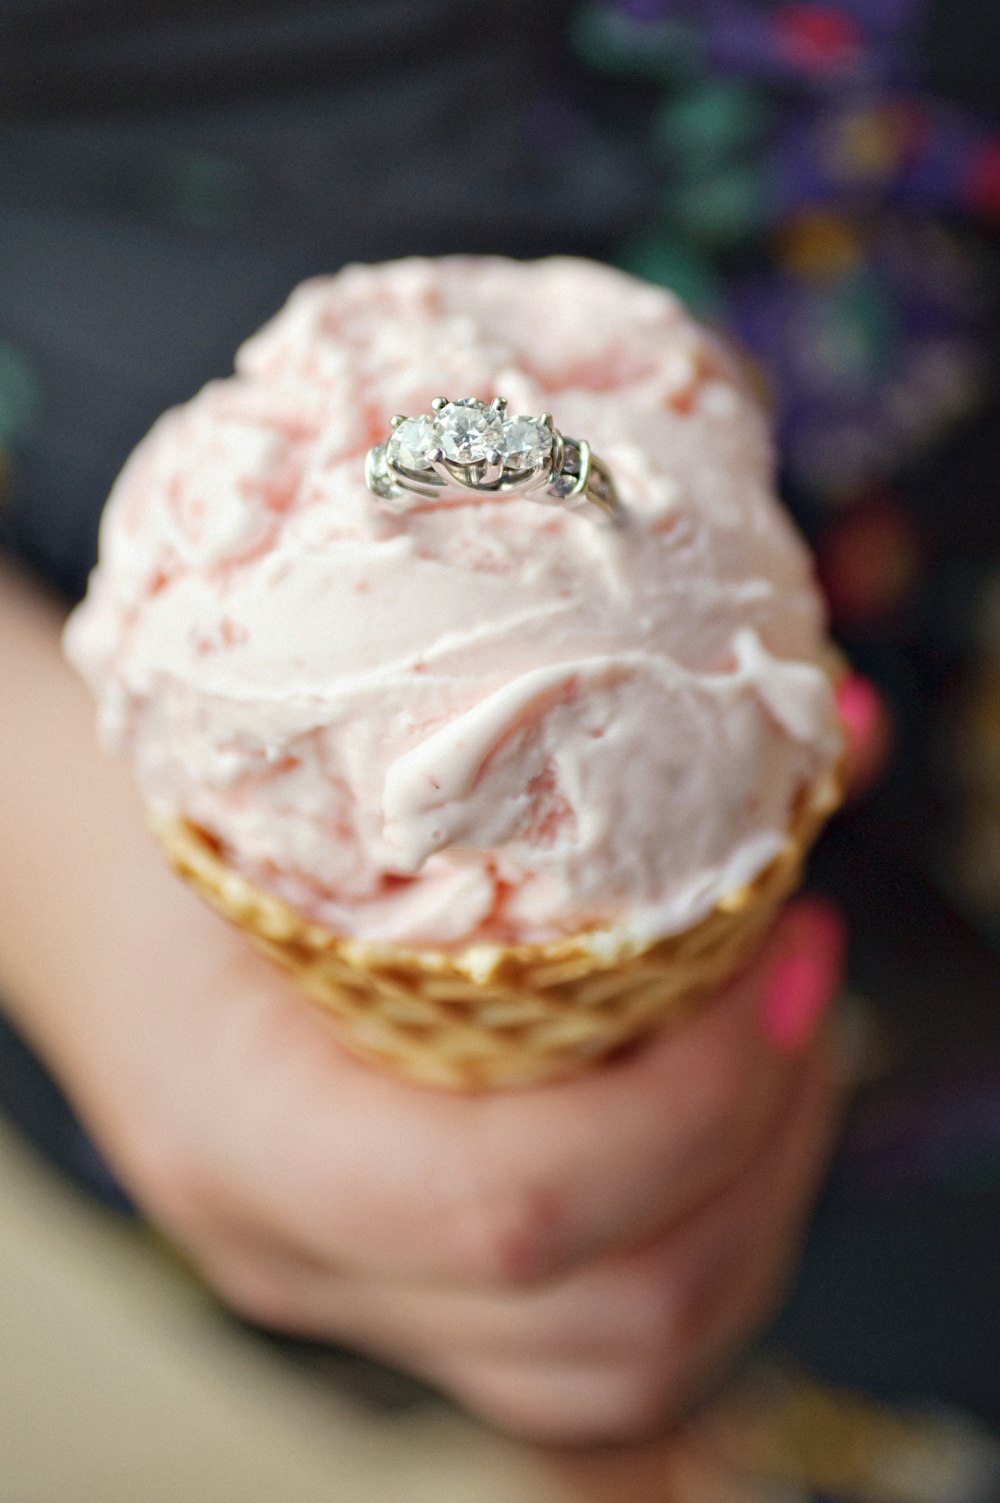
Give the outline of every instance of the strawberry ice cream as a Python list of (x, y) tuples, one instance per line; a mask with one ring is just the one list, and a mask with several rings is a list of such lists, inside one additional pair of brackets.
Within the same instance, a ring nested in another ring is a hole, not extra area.
[[(354, 268), (307, 284), (237, 355), (236, 372), (161, 419), (128, 462), (105, 511), (100, 564), (67, 632), (67, 650), (98, 696), (103, 741), (131, 760), (147, 805), (205, 830), (235, 869), (338, 934), (418, 946), (539, 943), (587, 930), (630, 934), (638, 946), (690, 928), (780, 852), (799, 796), (832, 769), (840, 754), (822, 609), (805, 550), (774, 498), (772, 453), (763, 416), (731, 358), (665, 293), (588, 262), (455, 258)], [(507, 399), (511, 414), (552, 413), (558, 429), (588, 441), (614, 478), (623, 510), (617, 524), (526, 496), (475, 497), (390, 510), (365, 485), (365, 452), (387, 436), (392, 414), (424, 415), (438, 395)]]

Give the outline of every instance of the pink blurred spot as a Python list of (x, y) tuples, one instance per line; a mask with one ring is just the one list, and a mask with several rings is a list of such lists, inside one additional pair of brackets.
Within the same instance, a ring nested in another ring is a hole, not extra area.
[(988, 216), (1000, 216), (1000, 140), (993, 139), (986, 142), (976, 151), (966, 169), (963, 185), (963, 198), (967, 206), (974, 212)]
[(760, 1022), (765, 1036), (774, 1048), (784, 1053), (800, 1052), (815, 1035), (833, 1000), (840, 982), (845, 946), (845, 927), (834, 909), (819, 900), (803, 899), (787, 914), (777, 957), (773, 961), (762, 999)]
[(843, 68), (854, 61), (861, 47), (862, 39), (858, 24), (849, 16), (836, 8), (818, 5), (794, 4), (785, 7), (776, 17), (779, 46), (788, 60), (794, 65), (812, 72), (828, 72)]
[(888, 757), (892, 738), (890, 723), (880, 695), (868, 680), (852, 672), (837, 685), (836, 700), (837, 711), (847, 739), (848, 780), (856, 788), (872, 782)]

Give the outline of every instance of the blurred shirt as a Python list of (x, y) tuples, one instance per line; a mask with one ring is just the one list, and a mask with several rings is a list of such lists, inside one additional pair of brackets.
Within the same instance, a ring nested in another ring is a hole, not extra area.
[(236, 345), (277, 308), (296, 281), (352, 261), (460, 251), (487, 251), (529, 256), (555, 251), (606, 254), (644, 205), (641, 172), (626, 155), (591, 138), (583, 161), (563, 29), (573, 0), (339, 0), (116, 0), (5, 0), (0, 29), (0, 405), (4, 374), (31, 386), (33, 409), (10, 439), (12, 458), (0, 538), (71, 597), (79, 595), (94, 557), (98, 514), (120, 464), (160, 411), (229, 369)]

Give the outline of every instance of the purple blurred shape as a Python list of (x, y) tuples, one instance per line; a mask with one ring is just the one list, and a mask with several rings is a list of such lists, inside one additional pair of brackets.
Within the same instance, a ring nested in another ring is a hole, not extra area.
[(617, 8), (638, 22), (682, 21), (695, 28), (704, 39), (708, 61), (716, 68), (772, 81), (810, 86), (841, 85), (846, 81), (893, 83), (912, 82), (916, 75), (915, 39), (927, 8), (927, 0), (837, 0), (833, 3), (787, 3), (769, 6), (740, 0), (618, 0)]

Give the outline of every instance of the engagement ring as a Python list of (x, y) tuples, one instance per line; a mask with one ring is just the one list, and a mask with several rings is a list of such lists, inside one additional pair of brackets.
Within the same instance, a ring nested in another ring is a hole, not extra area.
[(470, 492), (483, 498), (517, 496), (575, 509), (590, 506), (612, 521), (621, 520), (621, 505), (610, 473), (585, 442), (559, 433), (547, 412), (537, 417), (508, 415), (506, 400), (497, 396), (490, 404), (469, 397), (452, 402), (441, 396), (433, 401), (430, 415), (392, 417), (389, 440), (368, 450), (365, 469), (366, 484), (376, 497), (395, 511), (404, 511), (428, 499), (467, 498)]

